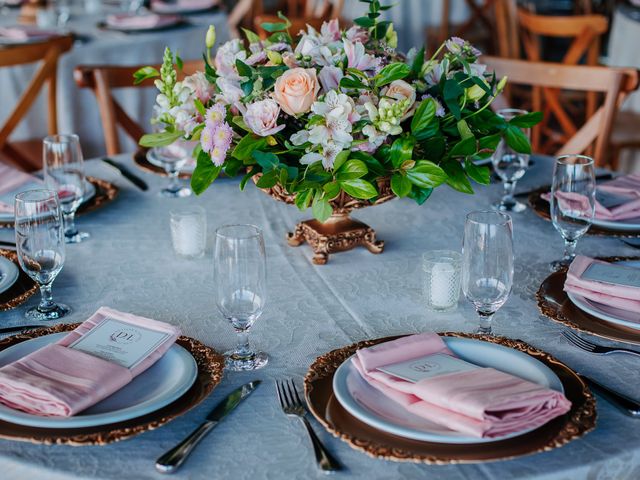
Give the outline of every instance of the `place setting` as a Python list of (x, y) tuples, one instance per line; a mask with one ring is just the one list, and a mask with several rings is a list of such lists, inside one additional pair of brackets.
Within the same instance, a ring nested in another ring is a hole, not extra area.
[(220, 0), (152, 0), (150, 4), (150, 11), (161, 14), (172, 14), (187, 15), (198, 14), (216, 11), (220, 8)]
[(196, 163), (191, 153), (195, 145), (188, 142), (180, 143), (178, 142), (166, 147), (155, 147), (138, 149), (133, 156), (133, 161), (136, 167), (145, 172), (169, 178), (167, 184), (161, 191), (161, 195), (168, 198), (183, 197), (191, 195), (191, 189), (183, 182), (191, 180)]

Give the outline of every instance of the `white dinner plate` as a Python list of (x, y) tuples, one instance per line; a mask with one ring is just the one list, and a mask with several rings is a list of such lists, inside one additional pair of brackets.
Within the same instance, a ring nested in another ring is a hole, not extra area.
[[(173, 402), (189, 390), (197, 376), (197, 365), (191, 354), (181, 346), (174, 344), (157, 362), (135, 378), (127, 385), (102, 401), (72, 417), (50, 417), (33, 415), (13, 409), (0, 404), (0, 419), (16, 424), (34, 427), (49, 428), (74, 428), (91, 427), (119, 422), (142, 416), (155, 411)], [(19, 359), (36, 350), (61, 339), (68, 332), (62, 332), (32, 339), (15, 345), (0, 352), (0, 367)]]
[[(16, 195), (21, 192), (30, 190), (47, 188), (43, 182), (35, 182), (28, 182), (15, 189), (14, 191), (6, 193), (0, 196), (0, 201), (13, 206), (15, 194)], [(95, 185), (88, 181), (85, 181), (85, 190), (82, 203), (85, 203), (91, 199), (96, 195), (96, 190)], [(14, 212), (0, 212), (0, 220), (6, 222), (14, 221)]]
[(14, 262), (3, 256), (0, 256), (0, 294), (4, 292), (10, 288), (15, 282), (19, 276), (19, 270), (17, 266)]
[[(362, 378), (353, 365), (351, 356), (339, 367), (334, 376), (333, 383), (334, 394), (341, 405), (356, 418), (375, 428), (392, 434), (411, 439), (438, 443), (471, 444), (494, 442), (521, 435), (534, 429), (529, 429), (496, 438), (484, 438), (472, 437), (429, 421), (411, 413), (370, 385)], [(442, 337), (450, 350), (459, 358), (482, 367), (491, 367), (560, 392), (565, 392), (560, 379), (543, 363), (524, 353), (504, 346), (472, 339), (449, 337)]]
[(612, 221), (597, 219), (593, 218), (592, 225), (597, 227), (604, 228), (614, 231), (635, 231), (640, 230), (640, 217), (635, 218), (624, 220)]
[[(567, 292), (568, 297), (574, 305), (585, 312), (598, 318), (611, 323), (621, 325), (635, 329), (640, 330), (640, 312), (635, 312), (610, 306), (588, 299), (575, 293)], [(619, 264), (640, 269), (640, 261), (624, 261)]]

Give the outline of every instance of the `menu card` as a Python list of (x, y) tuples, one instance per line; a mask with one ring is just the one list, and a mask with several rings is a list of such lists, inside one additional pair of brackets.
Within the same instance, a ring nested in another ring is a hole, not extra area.
[(118, 320), (112, 317), (106, 317), (105, 319), (76, 341), (70, 344), (68, 348), (75, 349), (131, 369), (140, 363), (171, 337), (169, 333), (140, 326)]
[(606, 283), (614, 285), (621, 285), (640, 288), (640, 269), (623, 265), (615, 264), (592, 263), (584, 272), (581, 277), (582, 280), (588, 280)]
[(426, 379), (448, 374), (470, 371), (480, 368), (476, 365), (446, 354), (434, 354), (411, 360), (378, 367), (377, 370), (413, 383)]

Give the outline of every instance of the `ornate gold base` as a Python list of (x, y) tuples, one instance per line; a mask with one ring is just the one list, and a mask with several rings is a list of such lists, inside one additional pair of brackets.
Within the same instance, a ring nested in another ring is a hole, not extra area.
[(314, 251), (313, 263), (319, 265), (326, 264), (330, 254), (349, 250), (361, 245), (368, 249), (371, 253), (378, 254), (384, 250), (384, 241), (376, 240), (376, 233), (371, 227), (359, 221), (351, 219), (348, 214), (334, 214), (324, 224), (314, 219), (304, 221), (296, 225), (295, 232), (287, 234), (287, 240), (290, 246), (298, 246), (306, 241)]

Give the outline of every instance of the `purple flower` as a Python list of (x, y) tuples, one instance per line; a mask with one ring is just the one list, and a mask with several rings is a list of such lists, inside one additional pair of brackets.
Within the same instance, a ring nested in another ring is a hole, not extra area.
[(226, 154), (226, 152), (229, 148), (231, 144), (233, 137), (233, 131), (231, 127), (225, 122), (221, 122), (216, 125), (213, 131), (213, 142), (214, 146), (224, 150)]
[(216, 103), (207, 110), (205, 114), (205, 119), (206, 123), (212, 127), (219, 123), (224, 121), (226, 116), (226, 109), (224, 105), (220, 103)]

